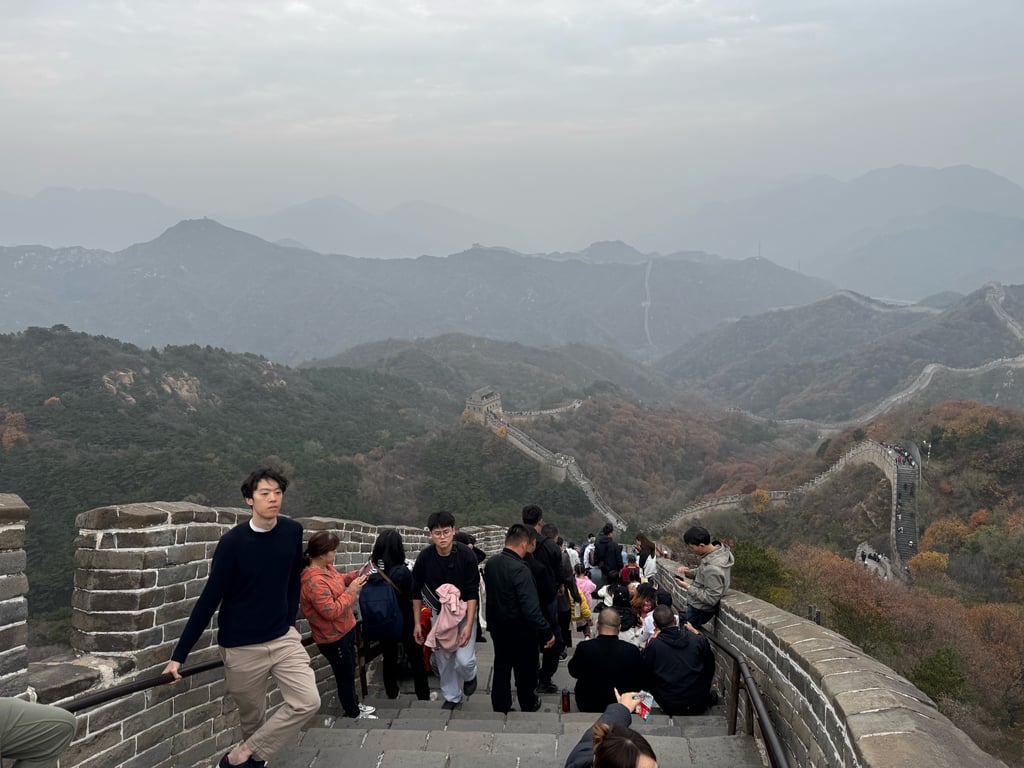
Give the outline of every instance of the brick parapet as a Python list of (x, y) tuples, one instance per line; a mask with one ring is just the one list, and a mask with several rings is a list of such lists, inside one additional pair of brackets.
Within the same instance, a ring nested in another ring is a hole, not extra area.
[[(999, 765), (940, 713), (931, 700), (904, 678), (867, 655), (840, 635), (741, 593), (729, 592), (713, 631), (740, 651), (752, 671), (792, 765), (879, 767), (922, 764), (923, 755), (933, 768)], [(87, 688), (99, 689), (161, 671), (207, 576), (210, 555), (226, 529), (248, 517), (248, 510), (212, 508), (178, 502), (105, 507), (80, 514), (73, 607), (74, 647), (82, 656), (73, 665), (49, 667), (40, 687), (41, 700), (63, 701)], [(79, 768), (167, 768), (204, 763), (237, 740), (237, 712), (224, 690), (221, 672), (213, 669), (172, 686), (160, 686), (80, 713), (79, 731), (62, 764)], [(336, 566), (348, 570), (366, 561), (381, 526), (329, 518), (300, 518), (307, 531), (332, 530), (341, 539)], [(0, 526), (24, 524), (29, 510), (17, 497), (0, 495)], [(467, 527), (489, 555), (501, 550), (503, 526)], [(411, 559), (429, 540), (423, 527), (398, 526)], [(206, 632), (189, 659), (190, 665), (216, 657), (213, 627)], [(313, 650), (312, 660), (323, 695), (335, 688), (329, 665)], [(731, 659), (720, 655), (720, 677), (725, 687), (732, 672)], [(19, 560), (15, 549), (0, 550), (0, 560), (15, 568), (24, 559)], [(18, 620), (18, 610), (5, 611), (0, 597), (0, 620)], [(280, 704), (280, 694), (271, 686), (269, 707)], [(662, 559), (659, 567), (670, 572), (676, 564)]]
[[(210, 559), (220, 537), (232, 526), (248, 519), (249, 509), (211, 508), (184, 502), (158, 502), (96, 508), (79, 515), (71, 641), (78, 654), (77, 670), (55, 664), (40, 700), (60, 702), (79, 694), (90, 682), (95, 690), (161, 672), (206, 581)], [(237, 713), (224, 690), (221, 672), (215, 669), (172, 686), (164, 686), (90, 709), (79, 716), (79, 733), (63, 764), (71, 766), (126, 768), (145, 765), (160, 768), (204, 763), (237, 740)], [(332, 530), (341, 539), (335, 566), (350, 570), (367, 561), (380, 529), (394, 527), (402, 534), (410, 559), (430, 541), (425, 527), (384, 526), (331, 518), (300, 518), (308, 536), (316, 530)], [(215, 618), (190, 655), (188, 667), (217, 658)], [(477, 537), (479, 546), (491, 554), (501, 549), (505, 528), (495, 526), (463, 528)], [(323, 696), (336, 688), (330, 666), (313, 648), (310, 658)], [(280, 693), (271, 685), (267, 704), (271, 709), (281, 703)], [(80, 674), (84, 666), (97, 672), (90, 680)], [(74, 690), (68, 689), (68, 677), (75, 675)], [(300, 619), (299, 630), (308, 631), (305, 621)]]
[(0, 696), (16, 696), (24, 693), (28, 685), (27, 622), (28, 607), (26, 597), (29, 587), (25, 571), (27, 559), (25, 549), (25, 534), (30, 514), (29, 508), (21, 498), (12, 494), (0, 494)]
[[(931, 768), (990, 767), (1005, 765), (985, 752), (938, 710), (934, 702), (905, 678), (868, 655), (843, 636), (754, 597), (730, 590), (722, 601), (718, 618), (707, 626), (717, 638), (736, 648), (751, 670), (774, 727), (793, 766), (812, 765), (833, 768), (874, 768), (926, 765)], [(718, 676), (723, 690), (729, 690), (734, 672), (731, 658), (716, 649)], [(662, 559), (658, 560), (664, 583), (671, 583), (677, 563)], [(755, 728), (747, 709), (738, 710), (742, 727)], [(685, 606), (685, 599), (678, 588), (673, 588), (676, 605)]]

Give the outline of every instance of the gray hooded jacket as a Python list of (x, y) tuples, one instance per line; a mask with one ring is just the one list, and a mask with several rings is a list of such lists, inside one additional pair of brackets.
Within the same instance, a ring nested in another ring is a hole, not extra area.
[(734, 557), (730, 549), (721, 543), (717, 543), (715, 549), (703, 556), (694, 574), (686, 595), (687, 602), (695, 608), (704, 611), (714, 611), (722, 597), (729, 588), (731, 568), (734, 562)]

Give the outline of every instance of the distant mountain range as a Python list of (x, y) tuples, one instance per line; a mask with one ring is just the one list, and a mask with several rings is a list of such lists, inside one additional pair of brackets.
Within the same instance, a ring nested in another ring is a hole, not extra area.
[[(223, 219), (226, 224), (273, 242), (280, 242), (322, 252), (374, 258), (414, 258), (421, 255), (443, 256), (466, 249), (476, 243), (515, 245), (524, 239), (514, 227), (482, 220), (447, 207), (423, 201), (405, 202), (379, 215), (371, 213), (336, 195), (306, 201), (266, 215)], [(147, 195), (115, 190), (49, 188), (29, 198), (0, 191), (0, 245), (34, 244), (57, 248), (74, 246), (115, 251), (151, 240), (181, 220), (212, 211), (189, 211), (169, 206)]]
[[(720, 258), (735, 260), (758, 257), (866, 295), (914, 301), (939, 292), (974, 290), (991, 281), (1012, 284), (1024, 281), (1024, 188), (992, 172), (968, 166), (941, 168), (899, 166), (877, 169), (846, 182), (829, 177), (804, 178), (746, 198), (708, 204), (695, 213), (674, 215), (669, 222), (638, 234), (631, 245), (618, 241), (596, 243), (579, 252), (543, 254), (548, 258), (619, 264), (644, 263), (653, 256), (711, 263)], [(182, 219), (202, 215), (213, 216), (229, 226), (285, 246), (363, 258), (412, 258), (460, 253), (478, 244), (524, 250), (529, 226), (509, 212), (508, 221), (488, 221), (427, 201), (406, 202), (382, 213), (372, 213), (339, 196), (320, 197), (260, 216), (222, 218), (217, 211), (182, 211), (148, 196), (113, 190), (47, 189), (30, 198), (0, 192), (0, 244), (119, 250), (151, 240)], [(619, 225), (626, 231), (631, 225), (626, 216)]]
[(414, 340), (393, 339), (360, 345), (331, 358), (309, 362), (309, 367), (332, 367), (365, 368), (411, 380), (462, 407), (466, 395), (483, 385), (496, 387), (502, 394), (505, 410), (545, 408), (571, 398), (583, 397), (593, 392), (620, 391), (626, 398), (666, 403), (672, 400), (674, 392), (667, 379), (655, 371), (616, 353), (579, 343), (541, 350), (515, 342), (488, 339), (460, 334)]
[(89, 333), (110, 335), (145, 347), (195, 343), (263, 354), (286, 364), (333, 355), (357, 344), (388, 338), (415, 338), (450, 333), (463, 333), (542, 346), (582, 342), (650, 360), (723, 320), (818, 300), (833, 290), (826, 282), (795, 273), (763, 259), (691, 261), (676, 257), (626, 264), (551, 259), (480, 247), (447, 257), (385, 260), (322, 255), (313, 251), (277, 245), (206, 219), (180, 222), (155, 240), (114, 252), (76, 248), (54, 249), (32, 246), (0, 248), (0, 331), (61, 324)]
[(844, 292), (804, 307), (775, 311), (730, 323), (694, 337), (656, 365), (677, 386), (763, 416), (782, 419), (802, 418), (833, 422), (862, 417), (878, 405), (915, 385), (928, 383), (912, 395), (916, 404), (963, 398), (1012, 407), (1024, 407), (1024, 385), (1015, 365), (993, 365), (984, 370), (974, 370), (1000, 360), (1006, 361), (1024, 354), (1024, 285), (980, 289), (943, 310), (920, 306), (901, 307), (883, 304)]
[(651, 249), (697, 248), (732, 259), (758, 254), (784, 266), (822, 277), (841, 286), (870, 295), (915, 300), (943, 290), (971, 291), (990, 281), (1013, 283), (1024, 280), (1024, 188), (989, 171), (963, 165), (940, 169), (898, 166), (875, 170), (846, 183), (829, 177), (812, 177), (745, 199), (708, 205), (692, 216), (678, 217), (641, 243)]

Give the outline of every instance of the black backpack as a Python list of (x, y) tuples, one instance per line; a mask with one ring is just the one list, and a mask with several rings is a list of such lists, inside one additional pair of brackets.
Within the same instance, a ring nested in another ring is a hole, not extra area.
[(364, 639), (372, 641), (389, 640), (397, 640), (401, 638), (404, 624), (401, 608), (398, 598), (398, 589), (390, 578), (384, 573), (378, 571), (371, 574), (359, 594), (358, 602), (362, 619), (362, 635)]

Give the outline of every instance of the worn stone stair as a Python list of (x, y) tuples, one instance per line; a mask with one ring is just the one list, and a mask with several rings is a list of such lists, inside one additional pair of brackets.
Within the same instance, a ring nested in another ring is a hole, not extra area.
[[(403, 681), (403, 694), (393, 701), (384, 697), (377, 668), (370, 671), (370, 694), (361, 701), (376, 707), (377, 720), (341, 718), (336, 693), (325, 696), (321, 711), (297, 740), (267, 765), (276, 768), (479, 768), (484, 760), (489, 768), (561, 768), (584, 731), (596, 721), (598, 714), (560, 711), (561, 694), (542, 696), (543, 708), (535, 713), (512, 712), (506, 714), (492, 712), (489, 699), (492, 653), (490, 644), (477, 644), (479, 688), (454, 712), (441, 709), (442, 700), (419, 702), (411, 692), (411, 681)], [(647, 737), (657, 756), (660, 768), (681, 768), (685, 766), (708, 766), (712, 768), (762, 768), (765, 764), (754, 740), (746, 736), (728, 736), (723, 704), (701, 717), (672, 718), (655, 710), (647, 724), (634, 717), (633, 728)], [(574, 686), (562, 663), (553, 681), (561, 688)], [(437, 690), (437, 678), (431, 677), (433, 690)]]

